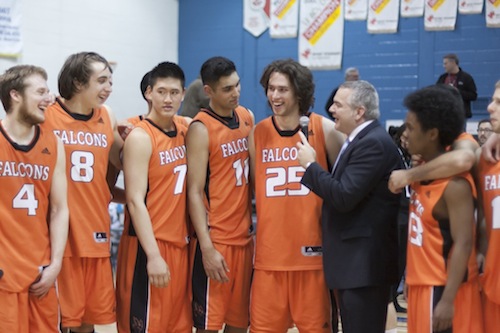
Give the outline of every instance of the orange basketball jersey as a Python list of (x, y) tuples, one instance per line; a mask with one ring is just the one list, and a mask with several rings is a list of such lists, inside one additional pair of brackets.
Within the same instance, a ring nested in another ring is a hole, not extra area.
[(484, 216), (486, 223), (486, 228), (488, 240), (488, 249), (484, 268), (483, 289), (489, 299), (496, 304), (500, 304), (500, 211), (500, 163), (493, 164), (485, 161), (481, 155), (478, 167), (480, 190), (482, 194)]
[(49, 208), (49, 198), (53, 173), (57, 158), (57, 139), (52, 133), (39, 127), (35, 127), (35, 136), (32, 142), (26, 146), (21, 146), (13, 142), (0, 124), (0, 214), (1, 218), (0, 229), (0, 269), (4, 273), (0, 280), (0, 289), (9, 292), (16, 292), (26, 291), (37, 278), (44, 266), (50, 264), (50, 247), (47, 217)]
[[(138, 115), (140, 116), (134, 116), (129, 118), (125, 121), (133, 126), (135, 126), (147, 117), (143, 115)], [(178, 115), (174, 115), (173, 119), (178, 123), (183, 125), (187, 127), (188, 125), (186, 119), (183, 117)]]
[[(453, 249), (453, 241), (451, 235), (450, 225), (448, 220), (438, 221), (433, 217), (432, 213), (435, 206), (441, 198), (451, 178), (446, 178), (433, 181), (425, 185), (419, 182), (412, 183), (412, 192), (410, 200), (410, 209), (407, 257), (407, 271), (406, 282), (410, 285), (417, 285), (442, 286), (446, 285), (447, 277), (447, 263)], [(478, 272), (475, 250), (473, 250), (470, 257), (468, 267), (465, 278), (469, 281), (473, 279), (477, 278)], [(465, 173), (460, 176), (465, 178), (470, 184), (474, 198), (476, 197), (476, 191), (474, 183), (469, 173)], [(474, 233), (474, 226), (471, 226), (471, 233)]]
[[(278, 128), (272, 116), (256, 125), (254, 134), (255, 150), (255, 192), (257, 216), (257, 227), (255, 268), (265, 270), (297, 270), (322, 269), (321, 209), (323, 200), (299, 182), (305, 170), (299, 163), (297, 159), (298, 150), (296, 145), (300, 140), (299, 133), (300, 127), (292, 131), (283, 131)], [(327, 171), (327, 156), (321, 116), (311, 113), (310, 117), (308, 142), (316, 149), (318, 163)]]
[(68, 240), (69, 249), (71, 254), (80, 257), (106, 257), (110, 255), (109, 245), (110, 220), (107, 206), (112, 198), (106, 180), (109, 152), (114, 140), (112, 124), (107, 110), (103, 107), (94, 110), (90, 116), (85, 116), (72, 113), (58, 98), (56, 102), (46, 109), (46, 121), (42, 126), (53, 131), (63, 142), (66, 154), (66, 170), (68, 181), (68, 203), (70, 214), (70, 228)]
[(211, 110), (202, 109), (193, 120), (204, 124), (208, 131), (209, 137), (209, 158), (207, 174), (206, 195), (206, 207), (208, 214), (208, 224), (210, 228), (210, 235), (213, 242), (228, 245), (244, 245), (251, 241), (250, 232), (251, 223), (250, 214), (250, 190), (248, 182), (249, 170), (248, 136), (253, 126), (253, 120), (249, 111), (243, 107), (237, 107), (234, 111), (234, 116), (230, 119), (221, 117)]
[[(189, 240), (188, 236), (186, 218), (186, 176), (187, 172), (185, 138), (187, 127), (180, 123), (174, 118), (176, 132), (165, 132), (154, 124), (151, 120), (147, 119), (138, 123), (135, 128), (142, 128), (150, 136), (152, 147), (152, 154), (149, 162), (147, 191), (145, 201), (151, 220), (154, 234), (156, 239), (168, 242), (179, 247), (187, 246)], [(129, 222), (131, 218), (127, 210), (126, 221), (129, 235), (135, 235)]]

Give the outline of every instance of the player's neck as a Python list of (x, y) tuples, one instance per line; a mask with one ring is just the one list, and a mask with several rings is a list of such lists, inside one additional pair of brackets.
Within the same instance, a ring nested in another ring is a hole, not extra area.
[(298, 113), (293, 113), (295, 114), (281, 116), (277, 115), (274, 115), (275, 122), (277, 126), (278, 126), (280, 130), (291, 131), (296, 129), (299, 125), (300, 114)]
[(153, 112), (152, 112), (146, 117), (149, 119), (157, 126), (161, 128), (163, 131), (168, 132), (173, 131), (175, 130), (175, 126), (173, 121), (173, 117), (159, 117)]
[(14, 115), (8, 115), (5, 119), (1, 120), (2, 126), (5, 131), (11, 140), (15, 142), (20, 145), (27, 145), (31, 143), (34, 137), (35, 133), (35, 126), (19, 120), (13, 119)]
[(62, 101), (72, 114), (73, 113), (83, 115), (89, 115), (93, 112), (93, 108), (87, 105), (80, 99), (76, 97), (73, 98), (68, 100), (68, 99), (61, 98)]
[(228, 118), (232, 118), (233, 116), (233, 109), (229, 109), (221, 107), (220, 106), (215, 104), (211, 101), (209, 105), (209, 106), (213, 112), (222, 117)]

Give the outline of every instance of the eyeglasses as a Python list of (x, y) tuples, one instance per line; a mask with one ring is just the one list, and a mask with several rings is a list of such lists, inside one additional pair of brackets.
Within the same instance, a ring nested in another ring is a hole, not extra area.
[(477, 132), (480, 133), (488, 133), (492, 132), (492, 129), (487, 129), (488, 128), (484, 129), (478, 129)]

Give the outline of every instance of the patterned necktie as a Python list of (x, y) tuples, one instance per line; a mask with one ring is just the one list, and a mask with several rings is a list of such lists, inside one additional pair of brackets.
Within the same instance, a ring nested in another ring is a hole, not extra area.
[(340, 150), (334, 165), (332, 169), (332, 174), (333, 174), (342, 155), (348, 146), (350, 142), (349, 138), (347, 138), (343, 144)]

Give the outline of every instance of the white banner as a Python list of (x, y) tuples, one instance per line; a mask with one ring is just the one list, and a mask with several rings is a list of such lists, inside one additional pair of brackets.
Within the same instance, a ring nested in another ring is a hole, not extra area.
[(269, 10), (270, 0), (243, 0), (243, 15), (244, 29), (256, 37), (260, 36), (268, 28), (269, 22)]
[(369, 33), (395, 33), (397, 32), (399, 16), (399, 0), (369, 0), (368, 5), (368, 11), (367, 28)]
[(344, 26), (343, 5), (342, 0), (332, 0), (328, 1), (320, 0), (301, 0), (300, 5), (299, 46), (299, 62), (303, 65), (308, 67), (312, 70), (323, 69), (321, 70), (337, 69), (341, 68), (343, 45)]
[(20, 1), (12, 0), (0, 0), (0, 56), (7, 57), (20, 57), (22, 49), (21, 28), (21, 5)]
[(500, 0), (485, 0), (486, 2), (486, 11), (485, 9), (486, 23), (487, 27), (494, 28), (499, 28), (500, 26)]
[(400, 6), (401, 10), (400, 11), (401, 17), (422, 17), (424, 13), (424, 0), (401, 0)]
[(298, 31), (298, 22), (299, 4), (298, 0), (271, 0), (270, 9), (270, 34), (271, 38), (292, 38), (297, 37)]
[(479, 14), (482, 12), (484, 0), (459, 0), (459, 5), (458, 10), (460, 14)]
[(455, 28), (457, 14), (458, 0), (425, 0), (425, 17), (424, 22), (425, 30), (429, 31), (444, 30), (454, 30)]
[(345, 11), (345, 16), (344, 14), (345, 19), (350, 21), (357, 20), (365, 20), (367, 19), (368, 11), (368, 0), (346, 0), (344, 1)]

